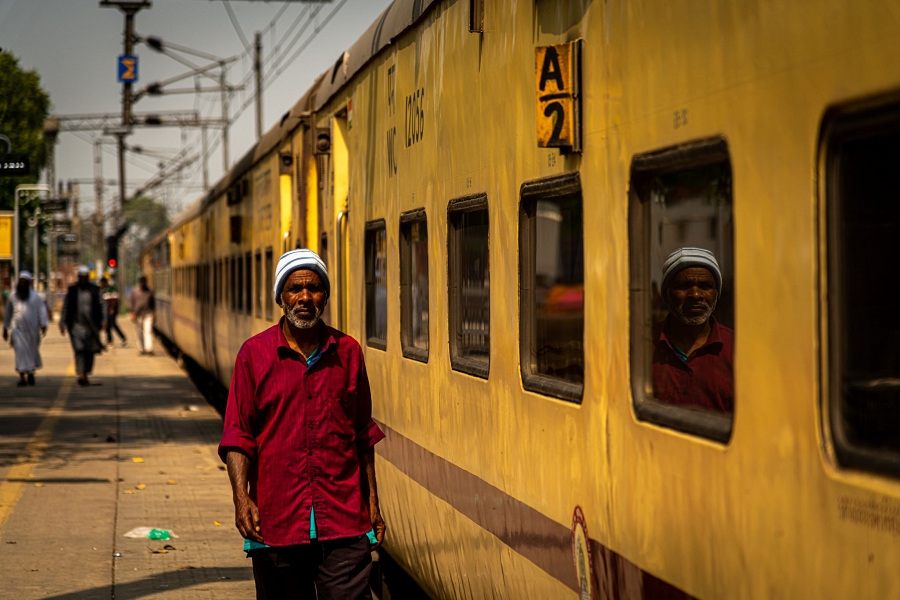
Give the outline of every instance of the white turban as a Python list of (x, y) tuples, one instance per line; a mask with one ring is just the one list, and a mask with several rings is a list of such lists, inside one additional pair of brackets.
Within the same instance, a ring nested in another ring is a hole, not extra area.
[(33, 277), (31, 273), (30, 272), (26, 270), (22, 270), (19, 274), (19, 279), (25, 279), (23, 280), (33, 281)]
[(325, 288), (326, 298), (330, 296), (331, 287), (329, 278), (325, 264), (316, 253), (308, 249), (296, 249), (283, 254), (278, 263), (275, 274), (274, 295), (276, 303), (280, 304), (280, 295), (288, 278), (294, 271), (306, 269), (318, 274)]
[(660, 292), (665, 292), (677, 273), (687, 268), (694, 267), (706, 268), (713, 276), (717, 290), (717, 294), (721, 296), (722, 286), (722, 277), (720, 269), (715, 257), (711, 251), (705, 249), (693, 247), (685, 247), (676, 250), (670, 254), (663, 266), (663, 279)]
[(90, 272), (89, 268), (86, 266), (79, 266), (77, 272), (78, 276), (88, 276)]

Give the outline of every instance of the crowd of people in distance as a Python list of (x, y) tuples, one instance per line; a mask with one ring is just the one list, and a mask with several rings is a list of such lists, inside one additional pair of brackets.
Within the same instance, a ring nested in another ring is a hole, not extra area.
[[(123, 348), (128, 341), (116, 321), (119, 310), (118, 292), (104, 276), (97, 285), (91, 282), (89, 267), (82, 266), (77, 270), (78, 281), (68, 288), (63, 300), (59, 321), (60, 334), (69, 336), (74, 353), (79, 386), (90, 385), (88, 377), (92, 373), (95, 355), (113, 346), (113, 331), (119, 335)], [(15, 354), (15, 369), (20, 378), (18, 386), (36, 385), (35, 372), (43, 366), (40, 351), (41, 339), (45, 336), (52, 317), (47, 301), (34, 288), (34, 278), (30, 272), (23, 270), (18, 275), (16, 287), (7, 300), (3, 320), (3, 340), (8, 341)], [(152, 330), (155, 313), (155, 299), (145, 277), (141, 277), (138, 284), (129, 293), (129, 315), (135, 325), (139, 354), (152, 354), (153, 346)], [(100, 338), (105, 330), (106, 343)]]

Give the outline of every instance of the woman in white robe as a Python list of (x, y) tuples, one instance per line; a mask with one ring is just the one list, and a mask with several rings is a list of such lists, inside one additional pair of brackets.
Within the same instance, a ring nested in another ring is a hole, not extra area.
[(38, 293), (31, 289), (32, 277), (28, 271), (21, 271), (16, 290), (7, 299), (3, 328), (3, 340), (9, 340), (15, 352), (16, 371), (20, 374), (19, 387), (35, 384), (34, 371), (42, 366), (42, 360), (39, 351), (41, 337), (45, 334), (48, 326), (48, 316), (45, 303)]

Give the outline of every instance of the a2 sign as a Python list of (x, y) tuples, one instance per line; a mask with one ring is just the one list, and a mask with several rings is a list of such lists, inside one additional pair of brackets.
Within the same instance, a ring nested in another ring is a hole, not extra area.
[(536, 48), (536, 78), (537, 134), (539, 147), (556, 147), (564, 150), (577, 152), (581, 151), (581, 71), (582, 39), (564, 44)]

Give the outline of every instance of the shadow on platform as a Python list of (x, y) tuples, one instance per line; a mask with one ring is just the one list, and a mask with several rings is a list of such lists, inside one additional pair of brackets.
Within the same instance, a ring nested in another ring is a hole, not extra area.
[[(137, 599), (156, 594), (161, 594), (200, 585), (210, 586), (225, 583), (229, 580), (238, 581), (247, 581), (253, 579), (252, 567), (242, 568), (217, 568), (213, 567), (178, 569), (154, 574), (146, 578), (131, 582), (115, 585), (114, 589), (108, 585), (79, 591), (43, 597), (47, 600), (108, 600), (112, 596), (118, 600)], [(213, 589), (213, 596), (217, 595)]]

